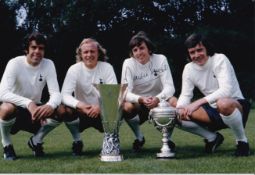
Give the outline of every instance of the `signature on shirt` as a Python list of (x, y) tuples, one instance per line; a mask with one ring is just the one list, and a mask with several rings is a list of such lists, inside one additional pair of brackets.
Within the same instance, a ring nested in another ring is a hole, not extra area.
[[(167, 65), (163, 65), (162, 67), (155, 69), (157, 68), (155, 68), (151, 70), (151, 74), (154, 74), (152, 75), (157, 76), (162, 73), (166, 71), (167, 69)], [(145, 78), (149, 76), (148, 72), (143, 72), (138, 75), (135, 75), (133, 79), (135, 81), (136, 80), (140, 80)]]

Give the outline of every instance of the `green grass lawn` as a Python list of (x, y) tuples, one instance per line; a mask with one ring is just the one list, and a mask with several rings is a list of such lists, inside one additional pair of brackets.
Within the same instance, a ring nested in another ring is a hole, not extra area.
[[(125, 122), (121, 125), (120, 132), (121, 151), (124, 157), (124, 161), (120, 162), (100, 162), (99, 155), (101, 150), (103, 135), (93, 128), (86, 130), (82, 133), (83, 140), (85, 145), (84, 156), (78, 157), (71, 156), (71, 135), (63, 123), (46, 137), (44, 146), (46, 154), (44, 158), (34, 158), (31, 151), (27, 146), (27, 142), (31, 134), (24, 132), (20, 132), (12, 137), (17, 155), (21, 158), (15, 161), (5, 161), (1, 157), (0, 162), (1, 166), (0, 173), (255, 173), (255, 158), (254, 154), (248, 157), (236, 158), (231, 155), (235, 149), (235, 141), (230, 129), (219, 131), (224, 135), (225, 139), (223, 143), (215, 154), (210, 155), (204, 154), (204, 143), (202, 138), (177, 129), (173, 132), (173, 139), (177, 146), (176, 159), (166, 160), (160, 160), (156, 159), (156, 153), (161, 149), (161, 140), (162, 136), (160, 132), (155, 129), (152, 124), (145, 123), (142, 127), (146, 140), (143, 151), (137, 155), (131, 152), (134, 137), (131, 131)], [(247, 134), (252, 152), (255, 146), (254, 142), (255, 132), (255, 108), (250, 113), (246, 129)]]

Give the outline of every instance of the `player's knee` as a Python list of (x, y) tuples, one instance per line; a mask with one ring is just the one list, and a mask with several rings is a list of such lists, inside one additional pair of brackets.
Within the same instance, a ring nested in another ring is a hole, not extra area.
[(137, 112), (135, 105), (131, 103), (127, 102), (123, 104), (123, 111), (122, 115), (125, 120), (128, 120), (134, 118), (136, 116)]
[(57, 115), (60, 116), (64, 115), (66, 111), (64, 105), (60, 105), (57, 109)]
[(14, 116), (11, 114), (15, 114), (13, 113), (17, 110), (16, 109), (15, 105), (14, 105), (10, 103), (2, 103), (0, 107), (0, 118), (3, 119), (9, 119), (13, 118), (10, 116)]
[(123, 111), (127, 113), (132, 113), (135, 109), (135, 107), (132, 103), (126, 102), (123, 104)]
[(65, 121), (69, 121), (74, 119), (75, 117), (74, 118), (73, 113), (71, 109), (70, 108), (63, 105), (60, 105), (57, 109), (57, 115), (56, 115), (58, 119), (58, 120)]
[(177, 98), (174, 96), (172, 97), (168, 100), (170, 106), (175, 107), (176, 107), (177, 103)]
[(230, 115), (234, 110), (236, 106), (235, 105), (234, 101), (229, 99), (223, 98), (224, 99), (219, 99), (217, 102), (217, 107), (220, 113), (224, 115)]

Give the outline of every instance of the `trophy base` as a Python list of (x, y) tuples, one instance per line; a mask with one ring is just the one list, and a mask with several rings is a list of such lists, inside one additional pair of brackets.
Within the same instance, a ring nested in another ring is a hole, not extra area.
[(101, 159), (100, 157), (101, 161), (106, 162), (118, 162), (123, 160), (123, 156), (121, 155), (117, 155), (113, 156), (109, 155), (103, 155), (102, 157), (101, 155)]
[(169, 152), (167, 153), (157, 153), (157, 159), (170, 159), (175, 158), (175, 153)]

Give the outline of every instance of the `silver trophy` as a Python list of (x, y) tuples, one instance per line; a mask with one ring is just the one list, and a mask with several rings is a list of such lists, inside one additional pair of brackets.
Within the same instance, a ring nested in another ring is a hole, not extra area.
[(100, 84), (96, 86), (99, 92), (100, 98), (99, 97), (100, 102), (101, 116), (102, 123), (104, 130), (104, 136), (102, 148), (100, 158), (101, 156), (101, 161), (109, 162), (113, 162), (122, 161), (123, 157), (120, 153), (120, 143), (118, 134), (120, 125), (121, 125), (121, 120), (122, 104), (124, 97), (123, 97), (125, 90), (126, 86), (122, 86), (117, 84)]
[(171, 150), (168, 145), (168, 141), (169, 141), (168, 137), (169, 133), (168, 131), (169, 129), (173, 129), (176, 123), (177, 119), (177, 114), (178, 114), (176, 109), (172, 107), (163, 99), (159, 104), (158, 107), (151, 109), (149, 115), (149, 121), (151, 121), (158, 130), (162, 132), (163, 136), (162, 140), (163, 144), (160, 153), (157, 153), (157, 158), (162, 159), (174, 158), (175, 157), (175, 153), (171, 151)]

